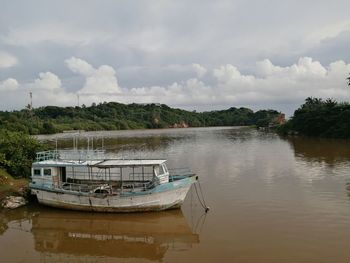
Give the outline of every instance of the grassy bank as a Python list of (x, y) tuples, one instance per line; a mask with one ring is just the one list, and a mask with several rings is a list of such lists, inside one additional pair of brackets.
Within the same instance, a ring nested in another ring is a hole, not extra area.
[(4, 170), (0, 168), (0, 205), (2, 201), (6, 196), (11, 195), (22, 195), (26, 193), (28, 185), (28, 179), (23, 178), (17, 179), (14, 178), (10, 175)]

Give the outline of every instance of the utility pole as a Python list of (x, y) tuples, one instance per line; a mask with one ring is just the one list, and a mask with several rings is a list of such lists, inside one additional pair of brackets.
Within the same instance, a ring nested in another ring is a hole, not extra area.
[(79, 108), (80, 104), (80, 98), (78, 93), (77, 95), (77, 105)]
[(33, 117), (33, 113), (32, 111), (33, 107), (32, 100), (32, 92), (30, 91), (29, 93), (30, 101), (28, 105), (25, 107), (28, 109), (28, 113), (29, 117)]
[(31, 91), (29, 92), (30, 96), (30, 110), (32, 110), (32, 105), (33, 107), (32, 102), (32, 92)]

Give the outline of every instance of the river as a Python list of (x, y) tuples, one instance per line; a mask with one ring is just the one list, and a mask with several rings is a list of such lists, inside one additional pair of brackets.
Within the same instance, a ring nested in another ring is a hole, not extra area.
[[(168, 167), (189, 167), (199, 176), (206, 203), (211, 209), (206, 215), (193, 189), (189, 192), (182, 209), (161, 212), (132, 214), (113, 214), (85, 213), (53, 209), (34, 204), (11, 211), (0, 211), (0, 248), (1, 262), (231, 262), (349, 262), (350, 224), (350, 141), (300, 138), (281, 138), (275, 134), (257, 131), (249, 128), (227, 127), (223, 128), (200, 128), (133, 131), (113, 131), (81, 133), (78, 143), (79, 147), (87, 147), (86, 141), (89, 137), (89, 147), (101, 147), (122, 157), (155, 158), (160, 157), (168, 159)], [(52, 136), (39, 136), (39, 140), (49, 140), (60, 148), (71, 148), (74, 134), (61, 134)]]

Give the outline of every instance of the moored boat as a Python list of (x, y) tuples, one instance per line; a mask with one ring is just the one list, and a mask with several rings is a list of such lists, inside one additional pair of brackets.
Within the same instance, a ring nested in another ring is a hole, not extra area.
[(180, 208), (191, 186), (198, 178), (195, 174), (186, 169), (176, 169), (169, 171), (166, 165), (166, 160), (160, 159), (121, 159), (109, 158), (101, 151), (59, 151), (38, 152), (36, 160), (32, 166), (32, 173), (30, 187), (32, 194), (36, 195), (39, 202), (45, 205), (66, 209), (105, 212), (126, 212), (157, 211), (175, 208)]

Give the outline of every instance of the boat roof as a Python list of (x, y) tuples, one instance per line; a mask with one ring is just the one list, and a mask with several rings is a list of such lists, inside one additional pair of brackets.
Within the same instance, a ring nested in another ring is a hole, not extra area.
[(147, 159), (149, 160), (143, 159), (128, 159), (130, 160), (124, 159), (117, 159), (113, 160), (107, 160), (99, 163), (94, 166), (101, 167), (111, 167), (130, 166), (150, 166), (159, 165), (165, 162), (166, 162), (166, 160), (156, 159)]
[(34, 167), (41, 166), (50, 166), (54, 167), (61, 166), (89, 166), (94, 165), (102, 161), (100, 160), (91, 160), (85, 161), (71, 160), (73, 161), (65, 160), (61, 160), (57, 159), (59, 160), (48, 160), (36, 162), (34, 162), (32, 166)]
[(98, 160), (92, 160), (84, 161), (72, 160), (73, 161), (66, 160), (61, 160), (57, 159), (59, 160), (49, 160), (41, 161), (33, 163), (33, 167), (44, 166), (49, 167), (49, 166), (53, 167), (64, 166), (93, 166), (102, 168), (109, 167), (116, 167), (137, 166), (152, 166), (159, 165), (166, 162), (166, 160), (162, 159), (120, 159)]

